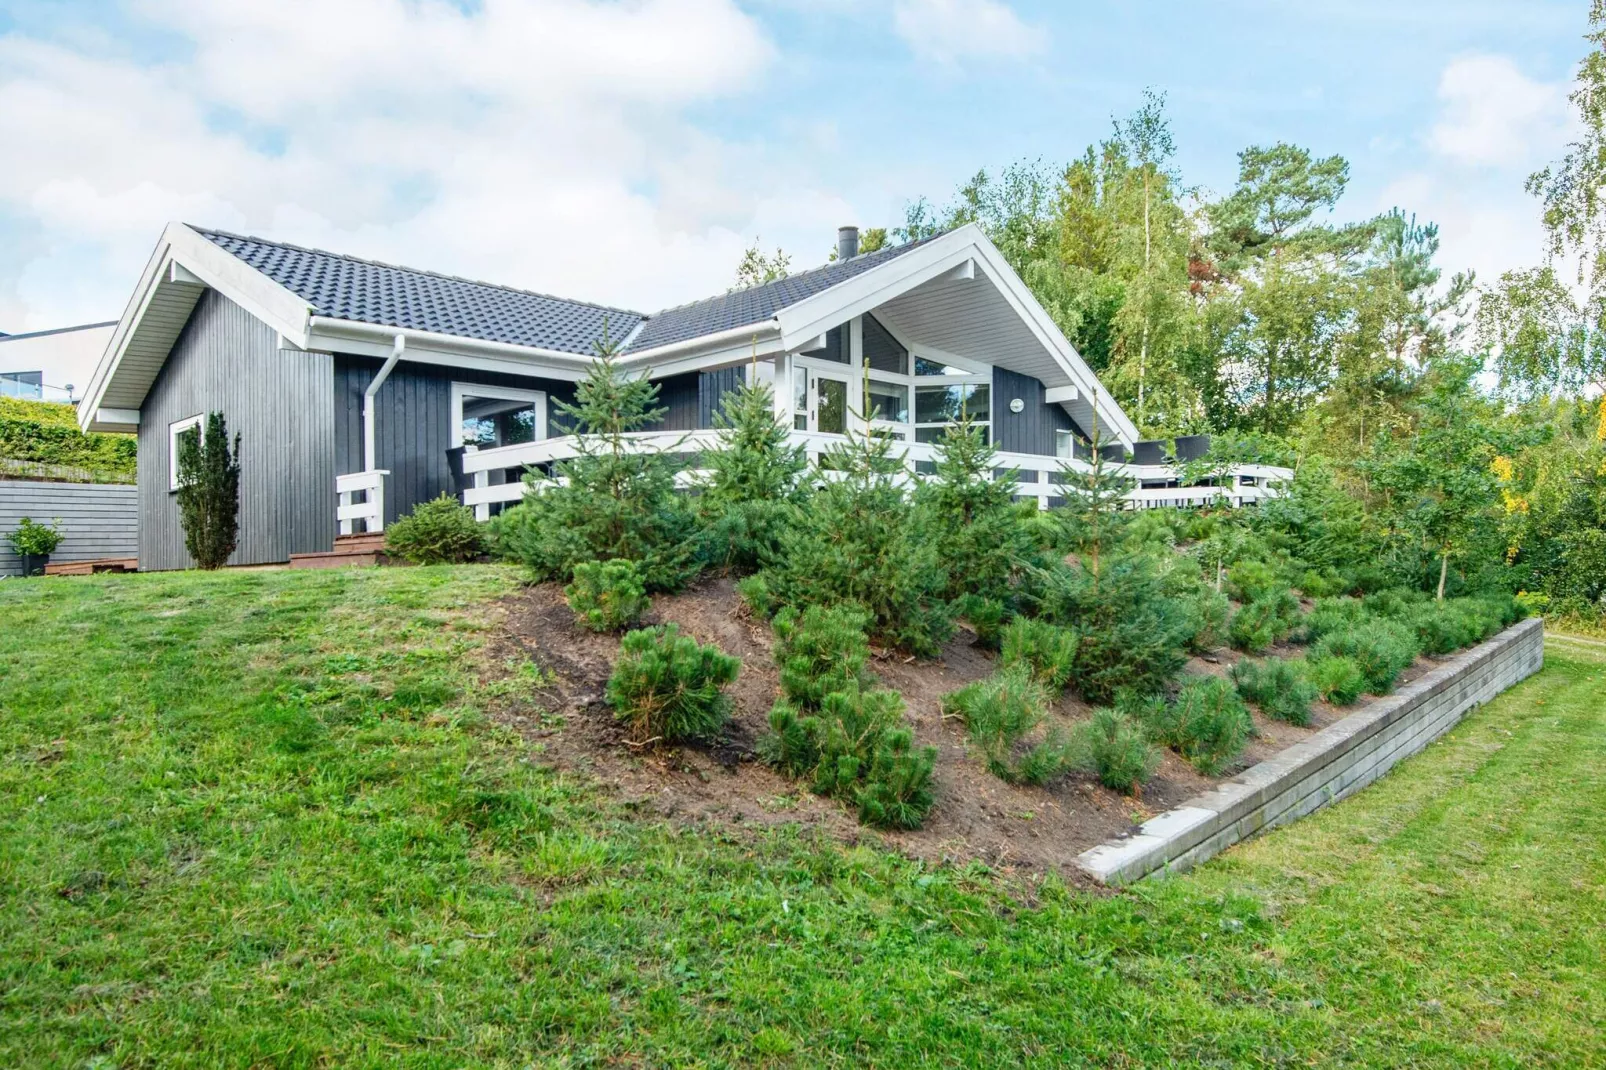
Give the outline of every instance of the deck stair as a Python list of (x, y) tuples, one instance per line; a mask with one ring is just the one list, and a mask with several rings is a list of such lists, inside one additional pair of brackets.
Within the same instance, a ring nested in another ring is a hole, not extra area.
[(106, 572), (123, 573), (137, 571), (138, 558), (105, 558), (73, 561), (67, 561), (48, 563), (45, 567), (45, 575), (88, 575)]
[(297, 568), (365, 567), (393, 563), (384, 552), (385, 535), (381, 532), (336, 536), (332, 551), (297, 554), (290, 555), (290, 567)]

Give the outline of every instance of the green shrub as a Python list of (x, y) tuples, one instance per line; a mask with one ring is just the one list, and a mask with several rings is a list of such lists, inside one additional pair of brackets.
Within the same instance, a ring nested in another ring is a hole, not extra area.
[(832, 474), (798, 513), (797, 521), (782, 532), (776, 559), (762, 574), (779, 603), (794, 606), (854, 604), (869, 612), (869, 633), (885, 644), (922, 656), (935, 656), (952, 632), (952, 607), (945, 595), (947, 575), (927, 526), (928, 512), (914, 508), (906, 491), (901, 461), (887, 437), (849, 433), (844, 445), (829, 449), (825, 462)]
[(1003, 626), (1008, 614), (1004, 601), (975, 594), (967, 594), (958, 599), (955, 605), (956, 615), (968, 622), (976, 633), (976, 644), (996, 651), (1001, 644)]
[(1306, 679), (1301, 663), (1273, 658), (1262, 661), (1241, 661), (1232, 667), (1230, 674), (1240, 696), (1258, 706), (1267, 716), (1298, 726), (1307, 725), (1310, 720), (1310, 708), (1317, 695), (1316, 687)]
[(1251, 653), (1258, 653), (1289, 636), (1297, 625), (1300, 613), (1298, 601), (1289, 589), (1281, 588), (1269, 592), (1241, 607), (1233, 617), (1229, 630), (1230, 639), (1235, 648)]
[(1107, 708), (1095, 711), (1088, 725), (1089, 757), (1099, 781), (1108, 788), (1128, 794), (1137, 792), (1153, 773), (1158, 764), (1159, 757), (1140, 726), (1119, 712)]
[(616, 631), (638, 620), (650, 605), (638, 565), (622, 558), (609, 561), (578, 563), (573, 570), (573, 582), (564, 588), (564, 594), (571, 609), (585, 626), (596, 633)]
[(221, 568), (233, 553), (238, 542), (238, 528), (241, 437), (237, 432), (230, 447), (225, 418), (221, 412), (211, 412), (200, 427), (177, 435), (177, 472), (179, 487), (176, 497), (187, 552), (198, 567), (206, 571)]
[(1056, 692), (1063, 690), (1073, 673), (1079, 640), (1075, 630), (1054, 625), (1045, 621), (1018, 616), (1003, 629), (1000, 663), (1005, 666), (1024, 664), (1030, 671), (1033, 677)]
[(735, 585), (739, 596), (752, 613), (765, 620), (772, 618), (781, 607), (770, 588), (768, 580), (760, 573), (744, 578)]
[(703, 557), (711, 564), (724, 568), (757, 568), (775, 556), (783, 529), (792, 522), (807, 461), (803, 449), (790, 445), (789, 431), (776, 419), (773, 394), (768, 384), (743, 382), (737, 389), (725, 392), (712, 420), (719, 438), (719, 448), (703, 453), (702, 465), (707, 477), (696, 500), (696, 511), (703, 526), (701, 540)]
[(17, 528), (7, 533), (4, 537), (18, 556), (43, 556), (53, 553), (64, 537), (59, 519), (47, 525), (36, 522), (25, 516), (20, 519)]
[(1311, 648), (1310, 657), (1314, 660), (1337, 656), (1352, 658), (1362, 673), (1366, 691), (1378, 695), (1388, 694), (1400, 673), (1413, 662), (1419, 650), (1415, 635), (1403, 625), (1393, 620), (1373, 620), (1326, 635)]
[(933, 473), (921, 482), (914, 499), (947, 577), (946, 598), (959, 600), (972, 595), (998, 604), (1008, 600), (1018, 573), (1041, 556), (1031, 528), (1036, 517), (1035, 503), (1016, 503), (1011, 480), (995, 478), (997, 447), (990, 442), (984, 429), (965, 421), (950, 426), (934, 444)]
[(760, 741), (759, 756), (780, 770), (794, 776), (810, 775), (812, 791), (857, 805), (860, 821), (878, 827), (917, 828), (935, 800), (931, 782), (936, 753), (933, 747), (915, 748), (911, 732), (903, 722), (903, 700), (895, 691), (865, 690), (854, 682), (845, 689), (826, 695), (817, 714), (805, 714), (783, 699), (770, 711), (770, 733)]
[(1227, 596), (1211, 587), (1202, 585), (1180, 598), (1190, 624), (1190, 636), (1185, 647), (1190, 653), (1203, 654), (1219, 648), (1226, 640), (1227, 627), (1231, 612), (1230, 602)]
[(1186, 684), (1162, 714), (1157, 708), (1151, 714), (1149, 727), (1161, 742), (1171, 747), (1203, 773), (1212, 776), (1236, 757), (1253, 731), (1253, 721), (1245, 704), (1229, 680), (1216, 677), (1203, 677)]
[(1340, 596), (1345, 594), (1353, 588), (1350, 579), (1335, 569), (1330, 567), (1322, 570), (1308, 569), (1303, 572), (1298, 583), (1299, 589), (1309, 598), (1316, 599)]
[(1413, 613), (1416, 607), (1426, 602), (1428, 597), (1425, 593), (1397, 587), (1387, 589), (1366, 595), (1363, 600), (1363, 606), (1368, 613), (1378, 617), (1393, 619), (1405, 619)]
[(791, 607), (781, 610), (771, 623), (776, 637), (774, 653), (783, 692), (790, 702), (805, 710), (818, 710), (827, 694), (869, 684), (868, 665), (870, 650), (864, 631), (869, 616), (855, 606), (810, 606), (801, 613)]
[(1357, 701), (1365, 689), (1366, 681), (1359, 665), (1353, 658), (1342, 656), (1314, 657), (1307, 661), (1306, 673), (1311, 684), (1326, 701), (1338, 706), (1347, 706)]
[(443, 492), (439, 497), (416, 506), (410, 515), (397, 520), (385, 530), (385, 549), (387, 553), (418, 564), (456, 563), (474, 560), (483, 550), (482, 532), (472, 510), (460, 504), (454, 496)]
[(728, 717), (730, 701), (723, 689), (735, 680), (740, 668), (740, 659), (725, 654), (716, 647), (699, 645), (693, 637), (680, 634), (675, 624), (629, 632), (622, 638), (620, 655), (606, 688), (606, 696), (619, 720), (627, 722), (629, 738), (637, 745), (709, 738), (718, 733)]
[(1276, 567), (1264, 561), (1248, 560), (1233, 565), (1226, 573), (1226, 588), (1232, 598), (1242, 603), (1250, 603), (1286, 587)]
[(1475, 605), (1468, 604), (1469, 600), (1456, 599), (1424, 603), (1415, 607), (1402, 621), (1412, 628), (1424, 653), (1442, 655), (1479, 643), (1488, 634), (1490, 619)]
[(75, 408), (69, 404), (0, 397), (0, 458), (32, 464), (58, 466), (84, 470), (97, 479), (132, 483), (137, 469), (136, 436), (123, 434), (85, 433), (78, 427)]
[(620, 558), (636, 561), (648, 591), (676, 590), (699, 570), (697, 528), (689, 497), (676, 491), (675, 478), (680, 463), (672, 451), (640, 452), (630, 434), (650, 427), (668, 411), (657, 404), (659, 387), (642, 376), (628, 376), (617, 365), (614, 349), (604, 340), (586, 375), (576, 386), (575, 403), (557, 402), (560, 430), (576, 432), (577, 455), (554, 465), (551, 479), (534, 472), (528, 476), (533, 491), (496, 521), (497, 550), (528, 567), (537, 578), (569, 581), (575, 564)]
[(1304, 640), (1309, 644), (1332, 632), (1355, 626), (1369, 618), (1361, 601), (1350, 597), (1325, 597), (1317, 600), (1311, 611), (1303, 618), (1302, 629)]
[(961, 718), (973, 743), (980, 749), (991, 772), (1007, 782), (1041, 784), (1065, 771), (1071, 746), (1064, 733), (1056, 731), (1017, 758), (1018, 743), (1046, 719), (1050, 693), (1025, 664), (1013, 664), (942, 697), (943, 714)]

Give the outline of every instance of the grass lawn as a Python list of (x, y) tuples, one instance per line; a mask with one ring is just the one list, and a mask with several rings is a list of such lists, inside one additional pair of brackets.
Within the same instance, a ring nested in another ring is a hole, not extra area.
[(1235, 850), (1194, 875), (1107, 897), (970, 870), (929, 869), (869, 848), (848, 849), (786, 833), (721, 836), (650, 824), (540, 764), (540, 752), (479, 712), (530, 674), (483, 685), (474, 669), (490, 622), (476, 607), (513, 586), (514, 572), (473, 567), (130, 576), (0, 582), (0, 1066), (1012, 1065), (1145, 1064), (1603, 1065), (1606, 1057), (1606, 649), (1556, 644), (1543, 673), (1473, 715), (1442, 742), (1350, 802)]

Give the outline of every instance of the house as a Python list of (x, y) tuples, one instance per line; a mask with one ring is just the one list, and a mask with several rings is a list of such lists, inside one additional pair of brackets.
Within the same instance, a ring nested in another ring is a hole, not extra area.
[(1082, 466), (1089, 441), (1105, 442), (1141, 483), (1136, 504), (1196, 502), (1224, 494), (1243, 502), (1271, 493), (1276, 469), (1247, 468), (1233, 474), (1231, 487), (1181, 488), (1158, 443), (1139, 443), (1137, 429), (980, 229), (968, 225), (925, 240), (860, 255), (854, 228), (842, 229), (836, 261), (781, 280), (649, 315), (175, 223), (167, 226), (93, 375), (79, 412), (86, 430), (138, 431), (141, 569), (188, 567), (176, 503), (176, 443), (216, 409), (242, 437), (240, 540), (232, 564), (266, 563), (330, 549), (337, 534), (376, 530), (444, 491), (457, 493), (484, 518), (524, 495), (523, 471), (574, 454), (555, 405), (570, 398), (604, 338), (618, 348), (621, 367), (656, 381), (667, 413), (658, 432), (641, 435), (642, 448), (674, 447), (690, 453), (712, 442), (711, 421), (721, 396), (749, 374), (775, 385), (777, 415), (814, 455), (855, 425), (869, 402), (874, 427), (905, 441), (910, 466), (930, 463), (933, 441), (963, 414), (986, 426), (1005, 467), (1019, 469), (1017, 493), (1052, 502), (1062, 465)]
[(39, 400), (69, 402), (81, 395), (110, 339), (116, 324), (105, 322), (18, 334), (0, 334), (0, 396)]

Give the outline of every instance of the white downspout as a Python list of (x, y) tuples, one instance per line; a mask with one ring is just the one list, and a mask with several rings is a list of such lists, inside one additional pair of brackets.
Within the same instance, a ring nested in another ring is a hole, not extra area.
[(375, 398), (405, 350), (405, 337), (399, 333), (395, 335), (391, 354), (365, 390), (363, 411), (364, 439), (364, 471), (376, 470)]

